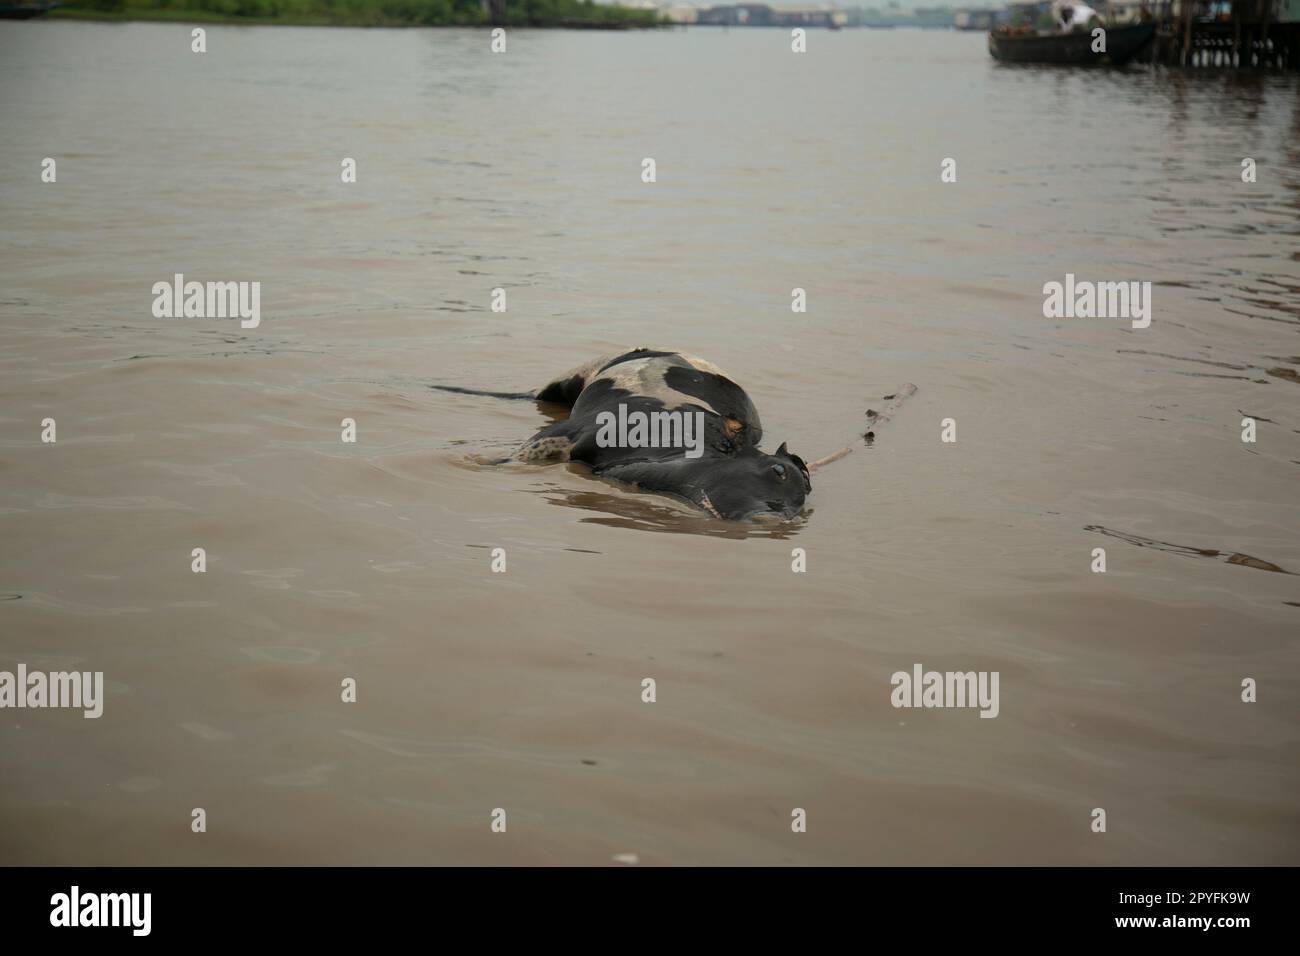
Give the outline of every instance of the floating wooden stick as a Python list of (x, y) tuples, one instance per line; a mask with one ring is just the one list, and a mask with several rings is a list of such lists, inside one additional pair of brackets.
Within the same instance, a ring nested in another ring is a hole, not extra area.
[(824, 466), (848, 455), (854, 450), (850, 446), (845, 447), (834, 453), (811, 463), (807, 466), (810, 473), (814, 472)]
[[(867, 413), (869, 425), (869, 429), (865, 436), (869, 443), (874, 437), (874, 429), (891, 419), (907, 398), (911, 397), (917, 390), (915, 385), (908, 383), (898, 389), (895, 393), (885, 396), (886, 405), (879, 412), (869, 409)], [(852, 446), (845, 446), (839, 450), (813, 462), (807, 466), (810, 474), (831, 463), (845, 457), (853, 451)]]

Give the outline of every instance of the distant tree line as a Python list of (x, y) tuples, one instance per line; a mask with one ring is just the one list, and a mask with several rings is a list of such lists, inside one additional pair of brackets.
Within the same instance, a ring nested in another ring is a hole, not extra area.
[[(271, 22), (368, 26), (466, 26), (487, 25), (492, 21), (480, 0), (64, 0), (64, 9), (103, 13), (122, 18), (181, 20), (186, 13), (204, 13), (215, 19), (244, 19)], [(597, 4), (587, 0), (506, 0), (506, 26), (554, 26), (564, 24), (654, 26), (659, 22), (658, 12)]]

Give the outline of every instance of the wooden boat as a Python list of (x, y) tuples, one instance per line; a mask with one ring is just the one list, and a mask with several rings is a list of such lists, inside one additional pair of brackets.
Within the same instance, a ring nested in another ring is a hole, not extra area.
[(59, 5), (59, 2), (40, 2), (14, 3), (0, 2), (0, 19), (28, 19), (38, 16)]
[(1091, 31), (1065, 34), (1040, 35), (991, 32), (988, 36), (989, 53), (998, 61), (1013, 63), (1094, 65), (1099, 64), (1121, 65), (1138, 54), (1154, 35), (1155, 23), (1146, 23), (1105, 28), (1106, 53), (1094, 53), (1092, 49), (1094, 43)]

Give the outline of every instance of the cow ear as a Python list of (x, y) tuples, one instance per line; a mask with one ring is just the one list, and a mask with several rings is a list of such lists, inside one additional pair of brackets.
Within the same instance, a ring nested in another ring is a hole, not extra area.
[(788, 456), (787, 443), (783, 442), (777, 450), (775, 454), (778, 456)]
[(804, 485), (805, 492), (811, 492), (811, 487), (810, 474), (806, 464), (803, 459), (796, 455), (790, 455), (791, 459), (797, 466), (800, 470)]

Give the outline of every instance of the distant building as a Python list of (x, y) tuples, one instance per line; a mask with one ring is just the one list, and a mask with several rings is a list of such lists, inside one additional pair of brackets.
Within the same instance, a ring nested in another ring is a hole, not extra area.
[(955, 13), (953, 23), (960, 30), (988, 31), (993, 29), (997, 22), (999, 10), (992, 8), (960, 10)]
[(954, 23), (954, 11), (948, 7), (917, 7), (914, 12), (918, 26), (939, 27), (952, 27)]
[(847, 24), (851, 26), (880, 27), (909, 27), (951, 29), (955, 25), (957, 10), (951, 7), (921, 7), (914, 10), (902, 10), (897, 3), (890, 2), (881, 7), (852, 8), (846, 11)]
[(735, 4), (716, 6), (699, 11), (696, 22), (703, 25), (742, 26), (771, 26), (771, 8), (764, 4)]
[(847, 23), (847, 16), (841, 11), (832, 8), (828, 5), (806, 3), (779, 3), (775, 5), (747, 3), (711, 7), (698, 12), (696, 23), (703, 25), (770, 27), (827, 27), (833, 25), (839, 26)]
[[(728, 26), (797, 27), (902, 27), (988, 31), (1014, 22), (1032, 29), (1043, 13), (1050, 11), (1053, 0), (1014, 0), (1005, 6), (925, 6), (905, 10), (896, 0), (878, 0), (871, 7), (813, 0), (775, 0), (765, 3), (734, 3), (692, 8), (683, 0), (658, 0), (658, 10), (676, 22)], [(1099, 0), (1084, 0), (1110, 22), (1125, 23), (1137, 19), (1144, 7), (1149, 11), (1159, 4), (1176, 7), (1185, 0)], [(1276, 5), (1281, 20), (1284, 8), (1294, 10), (1293, 16), (1300, 19), (1300, 0), (1262, 0)], [(1205, 8), (1208, 0), (1187, 0)], [(1107, 6), (1115, 12), (1107, 18)], [(995, 3), (999, 0), (983, 0), (984, 3)]]
[(686, 3), (659, 3), (657, 7), (662, 17), (674, 23), (683, 24), (691, 24), (696, 23), (700, 9), (697, 5)]
[[(806, 3), (773, 3), (773, 13), (774, 25), (784, 27), (807, 26), (828, 27), (839, 11), (833, 9), (828, 5), (821, 5)], [(842, 14), (838, 24), (845, 22)]]

